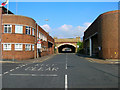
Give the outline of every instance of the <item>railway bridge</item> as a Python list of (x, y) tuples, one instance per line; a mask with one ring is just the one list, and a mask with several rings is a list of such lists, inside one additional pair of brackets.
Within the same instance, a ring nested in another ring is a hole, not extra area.
[(80, 42), (80, 37), (72, 38), (67, 38), (59, 39), (55, 37), (55, 39), (54, 37), (55, 43), (56, 53), (62, 53), (66, 52), (75, 53), (77, 52), (77, 43)]

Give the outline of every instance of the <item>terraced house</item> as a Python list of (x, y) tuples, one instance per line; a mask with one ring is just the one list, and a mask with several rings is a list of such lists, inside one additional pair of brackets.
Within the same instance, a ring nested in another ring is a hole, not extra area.
[(43, 56), (54, 53), (54, 39), (45, 31), (38, 25), (34, 19), (30, 18), (25, 16), (15, 15), (11, 12), (9, 11), (7, 15), (6, 10), (7, 12), (6, 8), (2, 7), (1, 9), (0, 7), (1, 16), (0, 14), (1, 18), (0, 21), (2, 26), (1, 31), (1, 47), (2, 51), (1, 53), (2, 59), (17, 59), (21, 60), (26, 59), (35, 58)]

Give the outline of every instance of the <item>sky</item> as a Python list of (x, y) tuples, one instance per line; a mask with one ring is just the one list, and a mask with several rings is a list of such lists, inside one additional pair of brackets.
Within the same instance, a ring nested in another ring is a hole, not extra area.
[[(110, 11), (114, 10), (118, 10), (118, 2), (9, 2), (9, 10), (11, 10), (14, 14), (21, 15), (33, 18), (41, 27), (53, 37), (64, 38), (74, 38), (78, 36), (82, 38), (84, 34), (84, 32), (90, 25), (100, 14)], [(44, 21), (47, 19), (48, 19), (48, 21)]]

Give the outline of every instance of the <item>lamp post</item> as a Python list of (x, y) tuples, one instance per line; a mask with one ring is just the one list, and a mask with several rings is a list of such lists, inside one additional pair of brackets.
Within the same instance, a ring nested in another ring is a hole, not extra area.
[[(0, 61), (2, 61), (2, 6), (0, 6)], [(0, 90), (2, 87), (2, 77), (0, 77)], [(2, 75), (2, 65), (0, 65), (0, 72)]]
[(2, 60), (2, 6), (0, 4), (0, 60)]

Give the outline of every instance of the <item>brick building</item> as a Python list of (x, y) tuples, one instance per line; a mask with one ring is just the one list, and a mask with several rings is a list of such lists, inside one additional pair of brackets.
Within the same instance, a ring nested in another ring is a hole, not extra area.
[(120, 31), (119, 27), (117, 26), (120, 25), (119, 22), (120, 18), (119, 20), (120, 13), (119, 15), (119, 10), (114, 10), (116, 11), (112, 11), (101, 14), (88, 28), (84, 33), (84, 47), (85, 53), (91, 56), (98, 56), (99, 58), (108, 59), (116, 59), (120, 58), (119, 54), (120, 52), (120, 38), (118, 34)]
[(1, 33), (2, 39), (1, 43), (2, 53), (2, 59), (17, 59), (21, 60), (26, 59), (35, 58), (43, 56), (54, 53), (54, 39), (38, 25), (34, 19), (30, 18), (25, 16), (15, 15), (11, 12), (9, 11), (8, 15), (7, 13), (6, 15), (6, 10), (3, 6), (1, 9), (0, 7), (0, 12), (2, 12), (1, 18), (0, 20), (2, 24)]

